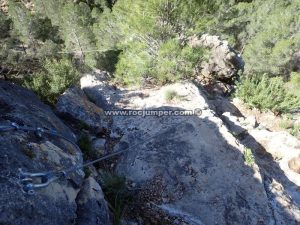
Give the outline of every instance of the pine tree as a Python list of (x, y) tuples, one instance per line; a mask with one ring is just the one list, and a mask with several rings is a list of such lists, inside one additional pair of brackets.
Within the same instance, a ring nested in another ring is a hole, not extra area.
[(29, 44), (34, 41), (33, 33), (32, 32), (32, 28), (31, 23), (32, 25), (32, 19), (33, 19), (29, 10), (21, 3), (17, 2), (13, 0), (11, 0), (7, 3), (9, 3), (8, 11), (9, 15), (13, 22), (13, 26), (16, 32), (17, 31), (18, 33), (20, 38), (24, 43)]
[[(141, 0), (119, 0), (114, 6), (112, 12), (109, 10), (104, 11), (98, 18), (94, 26), (94, 30), (97, 40), (97, 48), (105, 50), (113, 50), (117, 49), (123, 51), (119, 57), (119, 61), (116, 67), (116, 75), (118, 80), (122, 80), (126, 83), (140, 83), (143, 78), (150, 76), (165, 81), (173, 81), (181, 77), (187, 76), (184, 74), (179, 75), (180, 71), (175, 72), (176, 64), (183, 61), (185, 62), (182, 50), (185, 46), (180, 44), (180, 39), (185, 37), (191, 34), (205, 31), (209, 25), (208, 21), (213, 18), (214, 14), (217, 10), (221, 1), (214, 2), (210, 1), (203, 1), (189, 0), (191, 1), (177, 0), (173, 1), (165, 0), (160, 1), (154, 0), (145, 1)], [(174, 49), (179, 50), (180, 54), (173, 57), (173, 62), (162, 64), (159, 63), (162, 58), (161, 53), (166, 51), (167, 48), (170, 52), (165, 54), (170, 56), (174, 53)], [(165, 47), (171, 42), (174, 44), (174, 48)], [(197, 59), (201, 60), (202, 54), (199, 50)], [(164, 71), (160, 76), (154, 73)], [(193, 69), (189, 68), (188, 70), (183, 70), (187, 73)], [(187, 63), (192, 67), (194, 63)], [(184, 65), (179, 67), (184, 68)], [(167, 77), (163, 78), (164, 74)]]
[(96, 48), (95, 44), (94, 35), (92, 29), (93, 20), (91, 16), (91, 11), (87, 4), (83, 3), (75, 4), (71, 2), (67, 2), (62, 10), (62, 16), (63, 20), (60, 27), (61, 33), (63, 37), (65, 42), (66, 48), (69, 51), (75, 52), (75, 56), (80, 57), (81, 61), (86, 63), (91, 66), (95, 65), (94, 51)]
[(35, 9), (38, 13), (47, 17), (51, 20), (52, 24), (56, 26), (60, 26), (63, 20), (62, 15), (62, 10), (67, 0), (58, 0), (60, 1), (54, 0), (46, 0), (48, 1), (42, 0), (34, 0), (34, 5)]
[(270, 0), (266, 1), (262, 0), (255, 0), (236, 4), (226, 16), (222, 23), (223, 26), (219, 30), (228, 34), (227, 37), (235, 35), (231, 40), (235, 41), (236, 45), (243, 54), (246, 64), (245, 71), (247, 74), (260, 73), (266, 73), (270, 75), (281, 75), (288, 76), (292, 69), (289, 65), (295, 53), (300, 47), (300, 18), (299, 14), (300, 6), (300, 1), (292, 1)]

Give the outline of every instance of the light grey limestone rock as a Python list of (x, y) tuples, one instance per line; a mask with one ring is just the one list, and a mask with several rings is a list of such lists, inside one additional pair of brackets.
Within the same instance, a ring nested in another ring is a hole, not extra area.
[(56, 108), (59, 113), (67, 119), (82, 123), (92, 128), (97, 132), (99, 132), (108, 127), (108, 119), (105, 115), (102, 109), (97, 106), (88, 99), (80, 88), (74, 87), (67, 90), (60, 96), (56, 105)]

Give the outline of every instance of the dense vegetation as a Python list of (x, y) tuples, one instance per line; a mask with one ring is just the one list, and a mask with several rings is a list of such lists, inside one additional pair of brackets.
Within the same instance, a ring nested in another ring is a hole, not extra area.
[[(298, 107), (299, 90), (300, 26), (300, 0), (200, 0), (73, 0), (33, 0), (26, 4), (22, 1), (8, 0), (8, 11), (0, 11), (0, 70), (9, 71), (6, 75), (7, 79), (17, 78), (27, 86), (33, 89), (46, 101), (54, 103), (56, 97), (79, 78), (80, 70), (95, 68), (106, 70), (113, 74), (116, 82), (128, 85), (137, 84), (141, 85), (148, 79), (157, 84), (162, 84), (195, 76), (195, 67), (209, 56), (206, 49), (193, 49), (187, 45), (184, 40), (191, 35), (207, 33), (220, 36), (228, 41), (241, 54), (245, 61), (244, 77), (239, 85), (237, 94), (252, 106), (265, 110), (272, 110), (279, 113), (294, 110)], [(279, 95), (275, 105), (268, 102), (269, 95), (277, 92), (275, 96)], [(268, 86), (267, 90), (260, 91), (263, 85)], [(265, 82), (271, 82), (270, 88)]]
[(264, 111), (270, 110), (277, 113), (286, 113), (299, 109), (300, 105), (300, 98), (295, 95), (291, 93), (285, 88), (285, 84), (282, 77), (271, 77), (271, 78), (266, 75), (258, 76), (243, 77), (242, 82), (238, 83), (236, 93), (243, 101), (249, 104), (249, 106), (258, 108)]

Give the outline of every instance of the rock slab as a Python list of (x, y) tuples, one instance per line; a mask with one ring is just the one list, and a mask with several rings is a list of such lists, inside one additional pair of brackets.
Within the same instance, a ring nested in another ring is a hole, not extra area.
[[(140, 98), (131, 98), (126, 107), (147, 110), (151, 109), (172, 111), (181, 110), (194, 110), (203, 112), (190, 116), (162, 116), (130, 117), (114, 118), (114, 125), (124, 131), (120, 144), (115, 148), (118, 150), (130, 148), (118, 165), (117, 171), (139, 185), (160, 180), (164, 185), (155, 185), (162, 188), (155, 191), (162, 197), (157, 203), (161, 209), (183, 218), (190, 224), (234, 224), (238, 225), (247, 224), (273, 224), (274, 220), (268, 204), (268, 200), (259, 170), (256, 165), (249, 167), (244, 162), (243, 156), (244, 146), (239, 144), (223, 123), (210, 108), (207, 100), (203, 93), (193, 83), (184, 82), (167, 86), (155, 91), (148, 92), (148, 97)], [(182, 97), (172, 103), (165, 101), (163, 97), (166, 90), (174, 90)], [(132, 126), (135, 129), (127, 129)], [(131, 94), (130, 96), (139, 96)]]

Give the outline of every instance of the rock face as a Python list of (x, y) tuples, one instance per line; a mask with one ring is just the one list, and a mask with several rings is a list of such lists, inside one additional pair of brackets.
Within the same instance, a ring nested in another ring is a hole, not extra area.
[[(167, 218), (175, 218), (171, 224), (224, 224), (251, 224), (268, 224), (296, 225), (300, 223), (300, 197), (299, 190), (300, 180), (299, 167), (300, 145), (298, 140), (283, 132), (271, 132), (262, 127), (257, 121), (255, 116), (245, 118), (232, 103), (224, 98), (220, 97), (208, 101), (203, 91), (190, 82), (184, 82), (157, 88), (142, 90), (118, 89), (107, 84), (105, 73), (84, 75), (81, 80), (81, 87), (90, 100), (105, 110), (125, 110), (136, 115), (112, 116), (112, 122), (109, 127), (110, 133), (109, 137), (118, 142), (114, 150), (128, 150), (117, 164), (117, 173), (126, 177), (143, 195), (142, 199), (152, 199), (145, 202), (146, 212), (160, 212), (155, 216), (160, 222)], [(98, 149), (101, 156), (105, 146), (105, 140), (100, 139), (92, 143), (94, 150)], [(153, 224), (147, 217), (127, 218), (135, 224)], [(217, 48), (213, 43), (219, 38), (213, 38), (213, 42), (209, 42), (209, 38), (201, 41), (205, 46)], [(253, 155), (254, 162), (247, 162), (246, 152)], [(166, 97), (170, 91), (175, 94), (171, 100)], [(87, 209), (94, 219), (95, 212)], [(141, 194), (137, 194), (139, 200)]]
[[(300, 193), (299, 189), (300, 183), (300, 141), (296, 138), (292, 136), (287, 132), (272, 132), (263, 127), (260, 123), (258, 126), (255, 116), (248, 116), (245, 118), (237, 113), (230, 107), (226, 106), (227, 107), (219, 107), (218, 113), (226, 125), (232, 133), (236, 134), (239, 141), (252, 151), (255, 157), (255, 160), (260, 169), (263, 178), (263, 182), (270, 204), (276, 224), (299, 224), (300, 220)], [(216, 108), (219, 106), (219, 101), (212, 101)]]
[(112, 225), (107, 204), (104, 197), (102, 190), (99, 184), (92, 177), (88, 177), (83, 183), (83, 187), (79, 193), (77, 199), (78, 212), (77, 215), (76, 225)]
[(208, 62), (204, 62), (201, 66), (201, 74), (206, 77), (211, 77), (218, 80), (229, 80), (237, 75), (238, 71), (244, 69), (244, 62), (240, 55), (236, 52), (229, 46), (227, 41), (223, 41), (217, 36), (213, 36), (205, 34), (200, 37), (193, 36), (188, 39), (188, 44), (192, 47), (205, 47), (210, 49), (211, 53), (210, 58)]
[[(28, 196), (23, 193), (18, 185), (18, 167), (29, 172), (41, 172), (59, 169), (63, 167), (68, 167), (82, 162), (81, 153), (69, 143), (56, 138), (48, 137), (40, 139), (33, 134), (20, 131), (9, 131), (11, 132), (0, 133), (0, 169), (1, 182), (0, 189), (1, 193), (0, 202), (0, 224), (71, 224), (76, 215), (76, 205), (75, 200), (82, 178), (82, 173), (73, 174), (70, 181), (66, 181), (52, 184), (47, 188), (41, 189), (35, 196)], [(23, 125), (53, 129), (75, 141), (71, 131), (53, 114), (49, 107), (45, 105), (31, 92), (15, 85), (0, 80), (0, 121), (1, 125), (13, 122)]]
[(77, 122), (80, 122), (99, 132), (104, 129), (107, 129), (108, 121), (104, 114), (102, 109), (98, 107), (93, 103), (88, 100), (83, 91), (79, 88), (74, 87), (69, 89), (63, 93), (58, 100), (56, 107), (57, 111), (63, 116), (69, 119), (73, 120)]
[[(25, 172), (44, 172), (66, 168), (82, 163), (82, 155), (79, 149), (78, 149), (68, 142), (52, 136), (46, 135), (39, 137), (33, 133), (17, 130), (15, 131), (0, 132), (0, 224), (11, 225), (29, 224), (36, 225), (64, 225), (73, 224), (79, 214), (82, 215), (76, 204), (76, 198), (81, 186), (83, 179), (83, 172), (81, 171), (68, 175), (67, 179), (58, 181), (51, 184), (48, 187), (37, 190), (35, 195), (31, 196), (22, 192), (19, 183), (19, 177), (18, 168), (22, 168)], [(75, 141), (75, 137), (67, 126), (63, 124), (57, 116), (30, 91), (13, 84), (0, 80), (0, 125), (7, 125), (14, 122), (22, 126), (39, 127), (43, 128), (54, 129), (59, 133), (71, 140)], [(110, 224), (107, 219), (103, 220), (99, 219), (106, 224)], [(105, 215), (108, 211), (104, 211), (97, 214)], [(103, 209), (106, 207), (98, 205), (98, 209)], [(98, 200), (102, 196), (99, 191)], [(91, 213), (91, 217), (96, 215)], [(86, 206), (79, 204), (83, 207), (87, 207)]]
[[(97, 117), (98, 107), (135, 113), (131, 115), (113, 116), (112, 121), (109, 125), (110, 139), (105, 140), (95, 136), (92, 143), (94, 149), (100, 156), (106, 151), (106, 147), (116, 143), (114, 150), (128, 150), (118, 161), (114, 161), (117, 173), (126, 177), (129, 185), (139, 190), (136, 196), (142, 206), (140, 211), (155, 212), (157, 221), (162, 221), (166, 218), (174, 224), (208, 225), (212, 224), (227, 225), (271, 225), (275, 224), (288, 225), (298, 225), (300, 221), (300, 176), (299, 171), (300, 141), (285, 132), (271, 132), (258, 125), (255, 117), (244, 118), (236, 108), (221, 98), (208, 101), (203, 91), (190, 82), (177, 83), (159, 88), (141, 90), (117, 89), (107, 84), (102, 74), (84, 76), (81, 80), (81, 86), (89, 98), (79, 89), (70, 89), (61, 97), (57, 107), (60, 112), (86, 124), (103, 126), (102, 117)], [(69, 143), (49, 136), (40, 137), (21, 131), (0, 133), (0, 183), (0, 191), (5, 194), (0, 196), (0, 224), (111, 224), (110, 215), (99, 184), (91, 177), (83, 181), (82, 172), (72, 174), (68, 180), (53, 183), (47, 188), (39, 190), (37, 195), (28, 196), (21, 192), (18, 183), (18, 168), (33, 172), (53, 170), (71, 166), (82, 162), (81, 152)], [(0, 81), (0, 125), (15, 122), (21, 125), (53, 129), (73, 140), (75, 135), (52, 113), (50, 109), (38, 100), (33, 93), (15, 85)], [(127, 220), (139, 225), (153, 223), (144, 216)], [(255, 161), (250, 164), (244, 154), (247, 148), (251, 149)], [(171, 100), (166, 97), (169, 92), (176, 93)], [(96, 168), (92, 176), (97, 177)], [(90, 103), (91, 98), (96, 104)]]
[(299, 224), (300, 222), (300, 175), (297, 171), (299, 167), (300, 141), (286, 132), (272, 132), (265, 130), (254, 129), (249, 131), (249, 133), (242, 141), (245, 145), (253, 150), (255, 154), (256, 160), (264, 177), (264, 183), (268, 196), (270, 202), (273, 209), (274, 217), (277, 224)]
[[(153, 199), (145, 205), (148, 210), (162, 210), (168, 216), (178, 218), (171, 224), (182, 224), (177, 221), (183, 221), (187, 224), (225, 224), (262, 224), (267, 225), (271, 224), (296, 225), (300, 223), (299, 199), (299, 188), (300, 178), (298, 173), (299, 165), (299, 142), (291, 136), (267, 131), (259, 124), (254, 116), (245, 118), (231, 102), (221, 97), (214, 100), (207, 100), (203, 92), (193, 84), (188, 82), (179, 83), (159, 88), (142, 90), (114, 89), (106, 83), (102, 76), (96, 75), (87, 75), (81, 79), (81, 87), (90, 94), (90, 98), (95, 100), (102, 99), (96, 104), (107, 109), (140, 110), (143, 116), (113, 116), (111, 131), (119, 131), (121, 140), (115, 147), (115, 151), (128, 149), (117, 165), (117, 173), (123, 175), (142, 191), (145, 199)], [(250, 148), (254, 157), (254, 162), (248, 167), (243, 153)], [(176, 92), (176, 96), (172, 100), (168, 100), (165, 96), (170, 91)], [(147, 224), (143, 217), (133, 221), (139, 224)], [(213, 43), (205, 42), (205, 46), (212, 47)], [(162, 219), (166, 217), (155, 214), (157, 218)], [(190, 114), (179, 116), (175, 113)], [(156, 116), (149, 116), (153, 112)]]
[[(151, 190), (159, 196), (155, 205), (167, 213), (184, 219), (189, 224), (273, 224), (272, 212), (268, 205), (268, 201), (260, 173), (256, 165), (251, 168), (245, 165), (243, 157), (244, 148), (230, 133), (223, 123), (210, 108), (202, 92), (194, 85), (190, 83), (179, 83), (146, 93), (147, 97), (140, 98), (138, 91), (127, 93), (131, 98), (124, 104), (124, 108), (173, 111), (178, 110), (195, 110), (196, 114), (191, 116), (174, 116), (114, 117), (114, 125), (125, 132), (116, 150), (129, 148), (128, 152), (118, 164), (117, 171), (138, 185), (154, 184), (155, 190)], [(180, 97), (171, 102), (166, 101), (163, 96), (169, 90), (175, 90)], [(161, 185), (155, 184), (159, 181)]]

